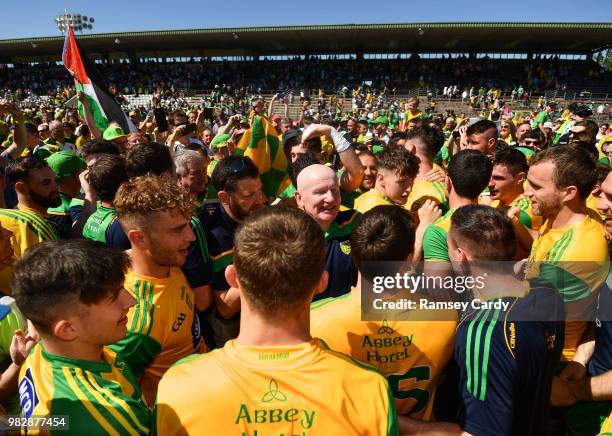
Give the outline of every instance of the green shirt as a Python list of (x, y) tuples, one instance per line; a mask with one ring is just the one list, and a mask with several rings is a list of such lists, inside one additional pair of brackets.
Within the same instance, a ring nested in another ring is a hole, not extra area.
[(106, 231), (109, 226), (116, 218), (116, 210), (102, 206), (99, 206), (93, 214), (88, 218), (83, 229), (83, 238), (105, 243), (107, 242)]
[(83, 228), (83, 238), (95, 241), (102, 242), (109, 245), (123, 249), (127, 249), (131, 248), (130, 242), (122, 228), (119, 221), (115, 210), (99, 205), (95, 212), (88, 218)]
[(450, 209), (447, 213), (438, 219), (426, 229), (423, 239), (424, 260), (439, 261), (451, 262), (448, 253), (447, 237), (451, 222), (451, 218), (455, 210), (456, 209)]
[(520, 147), (515, 147), (524, 154), (528, 162), (535, 153), (535, 151), (529, 148), (518, 146)]
[(537, 129), (539, 124), (542, 124), (551, 120), (549, 113), (545, 110), (543, 110), (538, 113), (536, 117), (532, 123), (532, 129)]
[(434, 159), (434, 163), (440, 166), (441, 166), (445, 163), (448, 163), (449, 159), (449, 153), (448, 149), (446, 145), (443, 145), (439, 151), (436, 155)]

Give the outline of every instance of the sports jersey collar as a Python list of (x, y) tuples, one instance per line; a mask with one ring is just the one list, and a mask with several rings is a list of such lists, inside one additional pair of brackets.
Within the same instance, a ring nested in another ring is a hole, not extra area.
[(226, 356), (244, 366), (257, 369), (266, 368), (271, 368), (279, 370), (290, 370), (310, 364), (317, 356), (321, 348), (320, 340), (314, 338), (310, 341), (295, 345), (265, 346), (255, 346), (241, 345), (235, 340), (231, 340), (227, 342), (223, 349)]
[(38, 215), (46, 218), (47, 216), (47, 214), (42, 214), (37, 210), (30, 208), (24, 206), (20, 204), (18, 204), (16, 208), (19, 210), (24, 211), (28, 211), (34, 213)]
[(115, 209), (112, 207), (103, 206), (101, 203), (97, 205), (97, 211), (108, 212), (112, 212), (116, 213)]
[(58, 207), (52, 208), (48, 208), (48, 212), (62, 212), (66, 211), (67, 213), (70, 204), (73, 198), (69, 196), (62, 192), (59, 193), (60, 197), (62, 201), (62, 202)]
[(378, 190), (375, 185), (375, 187), (374, 187), (367, 192), (372, 194), (369, 194), (389, 204), (393, 204), (388, 197)]
[(540, 231), (540, 235), (547, 233), (554, 232), (563, 233), (571, 229), (586, 226), (592, 219), (590, 211), (586, 216), (583, 221), (562, 227), (558, 228), (552, 228), (552, 223), (550, 219), (546, 220)]
[(326, 240), (333, 238), (347, 236), (351, 233), (352, 227), (356, 218), (360, 215), (358, 211), (351, 209), (344, 211), (340, 211), (324, 235)]
[(69, 202), (73, 199), (70, 196), (62, 192), (59, 193), (59, 194), (62, 200), (65, 201)]
[(130, 269), (126, 277), (126, 283), (129, 280), (137, 280), (149, 282), (159, 286), (160, 285), (168, 285), (175, 279), (176, 273), (180, 270), (176, 267), (170, 267), (170, 271), (168, 277), (162, 278), (152, 277), (140, 274)]
[(454, 209), (449, 209), (446, 213), (437, 219), (432, 225), (435, 225), (447, 219), (451, 219), (450, 218), (454, 213), (456, 209), (452, 208)]
[(102, 355), (103, 361), (99, 362), (85, 360), (75, 359), (46, 352), (41, 342), (38, 346), (40, 347), (43, 358), (55, 367), (74, 367), (97, 373), (111, 372), (111, 363), (113, 360), (107, 347), (103, 347)]

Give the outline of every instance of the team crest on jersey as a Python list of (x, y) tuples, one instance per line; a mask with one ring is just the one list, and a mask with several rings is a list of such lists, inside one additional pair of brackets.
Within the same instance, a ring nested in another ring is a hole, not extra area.
[(341, 251), (346, 255), (350, 255), (351, 252), (350, 241), (344, 241), (339, 243)]
[(194, 312), (194, 317), (191, 328), (192, 340), (192, 345), (194, 349), (198, 348), (201, 341), (201, 331), (200, 324), (198, 316)]
[(282, 401), (286, 401), (287, 397), (284, 393), (279, 390), (278, 385), (275, 379), (271, 379), (269, 383), (268, 391), (263, 395), (262, 400), (263, 403), (274, 401), (272, 400)]
[(39, 401), (34, 384), (33, 378), (29, 367), (26, 371), (25, 375), (20, 382), (18, 388), (22, 412), (22, 416), (29, 419), (32, 415), (35, 408)]
[(393, 333), (393, 329), (388, 326), (388, 321), (385, 319), (384, 319), (380, 328), (378, 329), (377, 334), (391, 334)]

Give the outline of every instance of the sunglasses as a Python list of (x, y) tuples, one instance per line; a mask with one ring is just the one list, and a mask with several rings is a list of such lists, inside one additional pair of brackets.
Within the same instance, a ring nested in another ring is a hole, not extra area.
[(539, 145), (540, 143), (540, 141), (534, 140), (526, 140), (524, 141), (526, 145)]
[(236, 159), (238, 160), (233, 160), (229, 168), (231, 173), (234, 174), (245, 170), (245, 166), (244, 161), (243, 159)]

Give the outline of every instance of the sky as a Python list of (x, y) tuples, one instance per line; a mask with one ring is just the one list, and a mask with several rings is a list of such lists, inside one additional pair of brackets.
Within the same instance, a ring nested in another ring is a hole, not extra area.
[(612, 22), (612, 0), (511, 0), (507, 2), (492, 0), (308, 0), (301, 1), (291, 0), (219, 0), (182, 0), (178, 1), (160, 0), (1, 0), (3, 21), (0, 39), (24, 38), (38, 36), (60, 36), (53, 18), (67, 11), (95, 17), (94, 29), (89, 33), (97, 33), (173, 29), (322, 24), (406, 23), (490, 21), (503, 22)]

